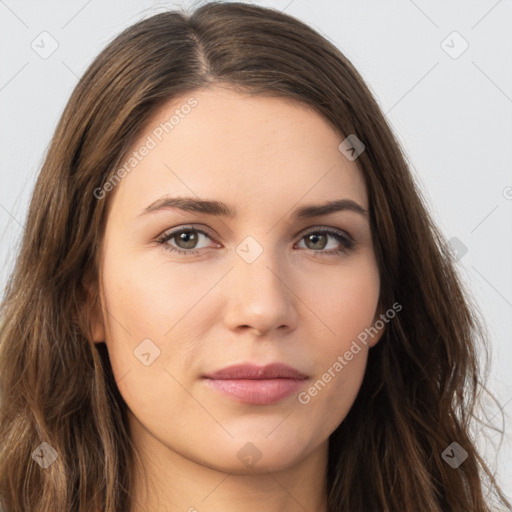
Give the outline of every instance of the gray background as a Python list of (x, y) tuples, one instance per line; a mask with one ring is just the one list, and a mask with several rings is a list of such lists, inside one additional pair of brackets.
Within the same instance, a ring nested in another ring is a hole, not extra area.
[[(512, 0), (459, 1), (405, 0), (395, 1), (273, 0), (253, 3), (278, 8), (305, 21), (337, 45), (365, 78), (407, 154), (414, 173), (437, 222), (458, 251), (461, 272), (487, 323), (493, 355), (489, 386), (499, 400), (507, 422), (501, 450), (494, 455), (501, 436), (476, 434), (509, 498), (512, 494), (512, 268), (512, 115)], [(77, 80), (100, 50), (120, 31), (143, 17), (174, 7), (195, 5), (191, 2), (175, 2), (74, 0), (68, 1), (0, 0), (0, 147), (1, 151), (0, 196), (0, 287), (3, 291), (20, 238), (32, 188), (56, 123)], [(490, 416), (500, 424), (500, 408), (489, 402)], [(44, 55), (58, 44), (58, 48), (50, 56)]]

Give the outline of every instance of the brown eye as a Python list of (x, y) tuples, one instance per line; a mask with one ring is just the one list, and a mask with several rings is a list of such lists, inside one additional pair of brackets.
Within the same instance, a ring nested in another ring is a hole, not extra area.
[[(323, 230), (311, 231), (304, 235), (300, 241), (304, 240), (306, 248), (311, 250), (320, 255), (338, 255), (347, 252), (354, 247), (355, 243), (351, 237), (340, 230), (329, 229), (329, 230), (321, 229)], [(334, 246), (329, 248), (331, 250), (325, 250), (329, 244), (329, 239), (333, 239), (338, 243), (338, 247)]]
[[(355, 244), (354, 240), (347, 234), (342, 231), (332, 228), (313, 231), (303, 235), (300, 241), (305, 240), (305, 248), (310, 250), (315, 254), (329, 256), (340, 255), (348, 252)], [(205, 249), (209, 248), (208, 246), (198, 247), (202, 237), (212, 240), (210, 235), (204, 231), (193, 227), (183, 227), (181, 228), (161, 235), (157, 240), (159, 244), (163, 245), (166, 250), (186, 255), (195, 255), (200, 253), (199, 249)], [(332, 239), (335, 241), (334, 246), (328, 247)]]
[(199, 237), (197, 233), (193, 230), (185, 230), (187, 231), (182, 231), (177, 234), (175, 233), (173, 237), (172, 237), (175, 241), (178, 246), (183, 249), (192, 249), (196, 247), (194, 247), (198, 242)]
[(199, 249), (208, 248), (208, 246), (201, 247), (197, 247), (197, 245), (200, 241), (202, 236), (208, 239), (211, 239), (210, 235), (204, 231), (195, 228), (187, 227), (167, 233), (165, 233), (157, 239), (157, 242), (162, 245), (167, 250), (184, 254), (198, 254), (199, 251), (193, 249)]
[[(314, 233), (305, 236), (306, 244), (310, 249), (315, 250), (320, 250), (324, 249), (327, 244), (328, 238), (325, 234), (318, 234)], [(308, 244), (311, 243), (311, 245)]]

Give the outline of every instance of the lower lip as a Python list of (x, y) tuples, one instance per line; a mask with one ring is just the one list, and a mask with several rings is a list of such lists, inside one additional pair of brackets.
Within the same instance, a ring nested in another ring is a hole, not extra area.
[(303, 384), (305, 379), (280, 378), (255, 380), (245, 379), (228, 380), (220, 379), (211, 379), (207, 378), (206, 381), (209, 386), (218, 391), (240, 402), (253, 405), (267, 405), (274, 404), (298, 391)]

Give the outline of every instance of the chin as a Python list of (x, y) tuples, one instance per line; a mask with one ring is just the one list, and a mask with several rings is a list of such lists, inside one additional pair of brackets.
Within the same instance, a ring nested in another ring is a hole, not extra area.
[(272, 435), (265, 439), (266, 433), (258, 436), (248, 436), (230, 441), (225, 445), (218, 445), (219, 453), (214, 455), (206, 464), (224, 472), (236, 474), (260, 474), (284, 470), (292, 466), (305, 457), (305, 448), (299, 440), (289, 436), (286, 441), (282, 440), (271, 439)]

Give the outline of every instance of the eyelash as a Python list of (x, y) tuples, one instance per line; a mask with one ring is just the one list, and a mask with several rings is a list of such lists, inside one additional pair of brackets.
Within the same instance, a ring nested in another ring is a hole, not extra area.
[[(339, 256), (345, 254), (354, 248), (355, 242), (342, 231), (334, 228), (324, 229), (313, 230), (309, 231), (301, 236), (300, 240), (311, 234), (326, 234), (331, 236), (341, 243), (342, 247), (338, 249), (331, 249), (330, 251), (318, 250), (309, 250), (316, 254), (314, 255), (327, 256)], [(178, 253), (190, 256), (198, 254), (200, 250), (194, 249), (187, 250), (176, 247), (170, 246), (167, 242), (184, 232), (193, 232), (202, 234), (210, 238), (212, 238), (210, 234), (200, 229), (191, 227), (181, 227), (178, 229), (170, 232), (164, 233), (157, 238), (156, 242), (164, 247), (164, 249), (174, 253)]]

